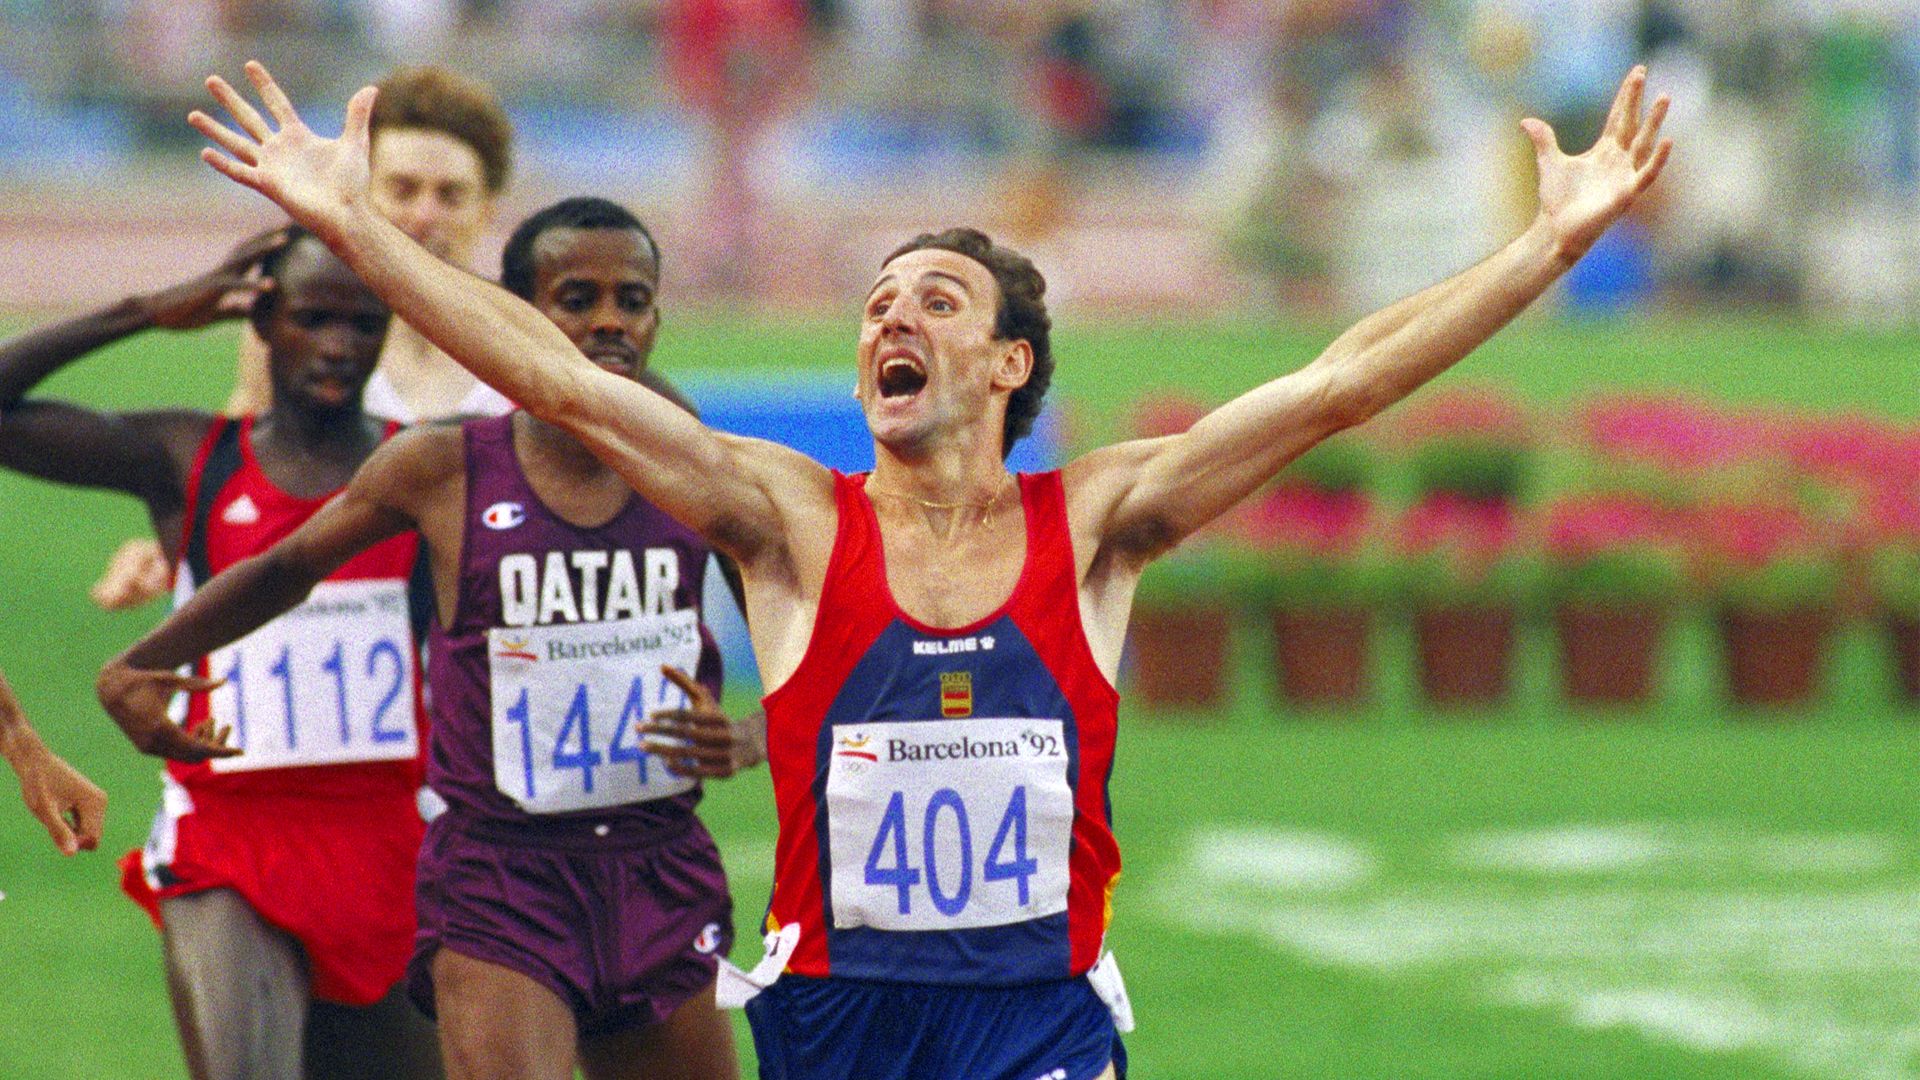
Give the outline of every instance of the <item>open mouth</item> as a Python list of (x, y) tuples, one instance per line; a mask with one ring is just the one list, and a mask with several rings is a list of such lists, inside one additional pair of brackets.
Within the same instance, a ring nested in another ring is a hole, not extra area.
[(882, 360), (878, 374), (877, 387), (882, 398), (909, 397), (917, 393), (927, 385), (927, 374), (918, 360), (904, 353), (897, 353)]

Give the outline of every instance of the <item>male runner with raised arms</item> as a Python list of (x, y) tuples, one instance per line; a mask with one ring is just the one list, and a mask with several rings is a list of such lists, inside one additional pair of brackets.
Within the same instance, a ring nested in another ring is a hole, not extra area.
[[(371, 194), (381, 213), (420, 244), (454, 266), (470, 268), (478, 243), (491, 223), (511, 170), (511, 121), (487, 86), (442, 68), (428, 66), (397, 69), (380, 82), (381, 102), (372, 119)], [(396, 321), (390, 328), (379, 363), (363, 394), (363, 408), (371, 415), (404, 423), (505, 414), (512, 403), (435, 348), (408, 325)], [(108, 609), (132, 608), (166, 593), (173, 567), (153, 541), (143, 538), (123, 545), (91, 592), (97, 604)], [(272, 400), (265, 350), (256, 334), (243, 336), (234, 390), (224, 412), (234, 416), (265, 412)], [(208, 318), (244, 316), (254, 282), (209, 282)]]
[[(576, 1061), (590, 1078), (734, 1078), (738, 1071), (731, 1027), (713, 1004), (716, 961), (732, 944), (731, 905), (717, 851), (695, 815), (698, 776), (723, 776), (760, 755), (757, 735), (736, 733), (714, 706), (720, 687), (719, 653), (698, 620), (708, 548), (697, 536), (643, 499), (567, 432), (521, 412), (504, 417), (412, 429), (376, 452), (340, 497), (271, 551), (233, 567), (101, 673), (101, 700), (118, 719), (139, 725), (163, 709), (168, 670), (222, 646), (290, 607), (340, 563), (398, 533), (419, 529), (428, 550), (440, 615), (430, 636), (431, 727), (428, 781), (451, 805), (431, 826), (418, 867), (420, 927), (410, 979), (415, 998), (437, 1014), (450, 1076), (571, 1078)], [(605, 199), (569, 199), (531, 216), (504, 250), (502, 281), (548, 317), (601, 368), (630, 381), (642, 376), (657, 332), (658, 250), (638, 219)], [(662, 759), (647, 757), (637, 723), (665, 708), (648, 730), (682, 740)]]
[[(190, 1073), (197, 1078), (435, 1077), (440, 1074), (434, 1030), (397, 988), (412, 944), (412, 869), (423, 829), (414, 800), (421, 772), (417, 683), (406, 590), (417, 543), (399, 536), (338, 570), (309, 606), (216, 656), (210, 669), (228, 682), (167, 673), (168, 689), (189, 689), (184, 728), (160, 712), (122, 728), (139, 749), (169, 758), (163, 805), (146, 848), (124, 862), (126, 890), (159, 921), (171, 995)], [(183, 592), (233, 562), (267, 548), (318, 510), (395, 428), (362, 412), (359, 399), (389, 323), (388, 309), (322, 245), (297, 229), (250, 239), (207, 277), (35, 330), (0, 346), (0, 465), (54, 481), (127, 492), (143, 500), (162, 543), (181, 561)], [(250, 319), (268, 348), (275, 393), (270, 411), (238, 420), (190, 410), (111, 414), (21, 396), (54, 371), (149, 326), (192, 325), (205, 310), (209, 279), (227, 280), (254, 264), (274, 286), (254, 303)], [(231, 727), (246, 755), (220, 745), (223, 727)]]
[(67, 856), (81, 850), (94, 850), (99, 843), (107, 800), (102, 791), (47, 747), (27, 721), (4, 674), (0, 674), (0, 757), (5, 759), (16, 775), (26, 807), (40, 821), (59, 850)]
[(1042, 279), (1028, 261), (965, 229), (919, 237), (888, 258), (867, 300), (858, 349), (857, 387), (876, 446), (871, 475), (843, 477), (783, 446), (714, 432), (645, 390), (600, 369), (523, 300), (448, 269), (371, 210), (366, 193), (369, 87), (351, 99), (341, 139), (315, 137), (262, 66), (247, 67), (273, 123), (217, 76), (208, 86), (241, 130), (196, 112), (189, 120), (215, 143), (202, 157), (221, 173), (270, 197), (319, 234), (417, 329), (531, 412), (572, 432), (644, 494), (742, 564), (753, 643), (767, 688), (768, 750), (780, 820), (768, 968), (786, 973), (748, 1005), (764, 1077), (1088, 1079), (1123, 1071), (1114, 1018), (1096, 996), (1090, 972), (1122, 1003), (1103, 942), (1119, 862), (1105, 800), (1118, 700), (1112, 685), (1141, 569), (1261, 485), (1318, 439), (1365, 420), (1462, 358), (1547, 290), (1657, 176), (1672, 148), (1657, 136), (1666, 100), (1642, 117), (1643, 69), (1624, 79), (1598, 144), (1578, 157), (1562, 154), (1544, 122), (1526, 120), (1540, 174), (1540, 210), (1525, 232), (1480, 264), (1359, 322), (1313, 361), (1218, 408), (1183, 434), (1108, 446), (1045, 475), (1010, 475), (1003, 457), (1032, 421), (1052, 370)]

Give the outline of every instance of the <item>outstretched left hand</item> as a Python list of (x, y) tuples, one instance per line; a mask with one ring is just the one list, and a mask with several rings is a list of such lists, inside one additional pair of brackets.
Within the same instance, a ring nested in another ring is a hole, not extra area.
[(209, 77), (206, 87), (239, 127), (238, 132), (198, 109), (188, 115), (189, 124), (218, 146), (202, 149), (202, 160), (224, 175), (278, 203), (295, 220), (323, 238), (333, 235), (343, 219), (362, 206), (369, 178), (370, 119), (376, 91), (372, 86), (361, 89), (348, 102), (343, 133), (337, 140), (320, 137), (305, 125), (292, 103), (263, 65), (249, 60), (244, 69), (267, 112), (266, 117), (220, 76)]
[(684, 672), (670, 666), (663, 666), (662, 672), (686, 693), (689, 702), (684, 708), (655, 711), (636, 726), (646, 750), (661, 759), (677, 775), (707, 779), (724, 779), (765, 760), (765, 750), (752, 725), (730, 721), (709, 690)]
[(1672, 140), (1657, 138), (1671, 101), (1666, 95), (1658, 96), (1642, 117), (1642, 101), (1647, 75), (1645, 66), (1636, 66), (1621, 83), (1599, 140), (1587, 151), (1574, 157), (1561, 152), (1551, 126), (1534, 117), (1522, 121), (1522, 127), (1534, 145), (1539, 175), (1539, 217), (1570, 261), (1581, 256), (1658, 176), (1672, 152)]

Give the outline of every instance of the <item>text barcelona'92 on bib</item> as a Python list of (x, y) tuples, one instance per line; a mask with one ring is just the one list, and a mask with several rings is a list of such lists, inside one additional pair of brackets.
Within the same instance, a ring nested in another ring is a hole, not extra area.
[(529, 813), (555, 813), (665, 798), (692, 789), (695, 780), (676, 776), (641, 748), (636, 725), (657, 710), (685, 706), (687, 696), (661, 673), (663, 663), (691, 673), (697, 668), (702, 645), (696, 610), (686, 609), (661, 615), (604, 622), (497, 628), (488, 631), (495, 786)]
[(1018, 718), (975, 718), (834, 725), (827, 785), (833, 921), (838, 929), (864, 926), (893, 931), (949, 930), (1020, 923), (1067, 910), (1070, 841), (1074, 810), (1062, 721)]
[(233, 740), (245, 753), (210, 761), (215, 772), (236, 772), (288, 767), (412, 759), (419, 749), (414, 710), (416, 673), (405, 582), (387, 580), (321, 581), (304, 603), (209, 658), (208, 674), (227, 681), (208, 695), (211, 722), (233, 727)]

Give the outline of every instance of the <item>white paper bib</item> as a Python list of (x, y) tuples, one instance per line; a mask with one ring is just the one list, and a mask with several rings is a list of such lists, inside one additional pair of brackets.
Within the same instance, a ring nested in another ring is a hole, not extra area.
[(683, 610), (616, 621), (491, 629), (488, 636), (495, 786), (528, 813), (553, 813), (619, 805), (673, 796), (694, 788), (696, 780), (673, 775), (660, 760), (642, 751), (635, 726), (656, 710), (685, 706), (687, 696), (661, 673), (663, 663), (690, 673), (696, 670), (702, 647), (697, 610)]
[(1074, 807), (1062, 721), (1019, 718), (972, 718), (835, 725), (827, 780), (832, 916), (837, 929), (861, 926), (900, 931), (950, 930), (1020, 923), (1066, 911), (1070, 872), (1068, 863)]
[(414, 708), (417, 673), (405, 582), (391, 579), (320, 582), (304, 603), (209, 657), (209, 675), (228, 681), (208, 695), (212, 722), (233, 727), (233, 742), (245, 751), (237, 757), (211, 759), (215, 772), (237, 772), (290, 767), (411, 759), (419, 750)]

